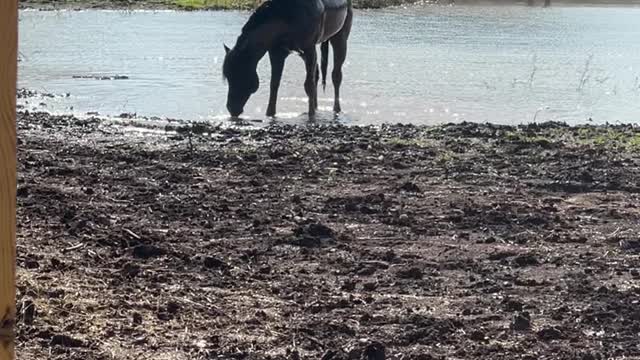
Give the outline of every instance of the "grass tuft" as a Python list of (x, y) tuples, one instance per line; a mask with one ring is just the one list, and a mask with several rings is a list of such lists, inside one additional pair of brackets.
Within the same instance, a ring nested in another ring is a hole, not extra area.
[(637, 130), (633, 130), (621, 128), (612, 128), (604, 130), (590, 127), (586, 127), (578, 130), (577, 137), (578, 142), (584, 144), (589, 144), (601, 147), (614, 148), (624, 148), (632, 151), (636, 151), (640, 150), (640, 134)]

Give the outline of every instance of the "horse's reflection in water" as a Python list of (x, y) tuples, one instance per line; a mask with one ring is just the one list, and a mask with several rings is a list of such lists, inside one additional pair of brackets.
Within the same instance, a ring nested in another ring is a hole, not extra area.
[(275, 123), (284, 124), (296, 124), (300, 125), (305, 124), (316, 124), (320, 125), (337, 124), (342, 124), (347, 123), (350, 121), (347, 115), (343, 113), (339, 113), (332, 111), (317, 111), (313, 117), (309, 117), (307, 113), (299, 114), (292, 116), (271, 117), (270, 119)]
[(284, 114), (277, 116), (268, 117), (267, 119), (243, 117), (236, 117), (232, 116), (227, 118), (227, 121), (236, 126), (253, 126), (276, 125), (320, 125), (343, 124), (351, 123), (352, 121), (348, 115), (344, 113), (339, 113), (332, 111), (326, 111), (318, 110), (312, 118), (306, 113)]
[[(341, 112), (339, 95), (342, 78), (342, 66), (345, 60), (347, 51), (347, 42), (351, 27), (353, 14), (351, 0), (269, 0), (260, 5), (245, 24), (232, 50), (225, 45), (226, 53), (223, 66), (223, 73), (228, 82), (227, 109), (232, 117), (236, 117), (243, 113), (244, 107), (252, 94), (258, 90), (259, 80), (256, 68), (261, 58), (268, 52), (271, 64), (271, 72), (270, 95), (266, 115), (272, 117), (276, 115), (277, 96), (286, 58), (292, 52), (298, 52), (305, 62), (306, 74), (304, 86), (308, 99), (308, 118), (315, 118), (318, 107), (317, 87), (321, 68), (324, 88), (326, 81), (326, 75), (330, 42), (334, 55), (334, 67), (332, 73), (332, 80), (334, 87), (334, 102), (333, 111), (337, 113)], [(318, 67), (316, 45), (321, 43), (321, 66)]]

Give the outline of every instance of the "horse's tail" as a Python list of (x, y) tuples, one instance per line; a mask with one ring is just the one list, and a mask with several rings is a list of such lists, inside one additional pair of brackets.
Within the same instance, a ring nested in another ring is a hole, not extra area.
[(321, 63), (322, 83), (323, 91), (327, 90), (326, 89), (326, 77), (328, 64), (329, 42), (327, 41), (321, 44)]

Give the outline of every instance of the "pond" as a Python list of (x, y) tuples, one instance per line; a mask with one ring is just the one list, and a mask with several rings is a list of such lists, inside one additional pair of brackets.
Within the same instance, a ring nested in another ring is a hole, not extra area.
[[(412, 6), (410, 7), (356, 12), (343, 83), (341, 121), (350, 124), (410, 123), (429, 124), (466, 121), (512, 124), (524, 122), (554, 120), (571, 123), (638, 122), (640, 116), (640, 9), (619, 7), (568, 7), (530, 8), (522, 6)], [(226, 87), (221, 74), (223, 43), (232, 45), (248, 16), (248, 12), (92, 11), (20, 12), (20, 41), (19, 86), (42, 92), (67, 95), (41, 101), (22, 99), (20, 103), (28, 109), (41, 108), (58, 113), (118, 115), (122, 113), (193, 120), (226, 121)], [(304, 66), (300, 57), (292, 56), (287, 61), (278, 107), (278, 117), (286, 122), (302, 121), (306, 109), (306, 97), (303, 90)], [(269, 63), (266, 56), (259, 65), (261, 87), (245, 108), (247, 118), (264, 119), (268, 95)], [(332, 118), (332, 89), (330, 81), (326, 93), (320, 93), (321, 117)]]

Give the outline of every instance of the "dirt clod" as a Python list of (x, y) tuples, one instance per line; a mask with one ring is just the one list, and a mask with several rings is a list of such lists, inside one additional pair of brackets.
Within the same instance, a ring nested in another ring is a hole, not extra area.
[(474, 341), (485, 341), (486, 339), (486, 335), (485, 331), (481, 330), (474, 330), (469, 334), (469, 338)]
[(363, 290), (366, 291), (375, 291), (378, 286), (379, 285), (375, 282), (367, 282), (363, 284)]
[(154, 245), (148, 245), (144, 244), (142, 245), (138, 245), (133, 248), (133, 253), (134, 257), (143, 259), (147, 259), (161, 256), (167, 254), (166, 250)]
[(30, 269), (36, 269), (40, 267), (40, 264), (38, 260), (30, 258), (26, 259), (25, 258), (24, 264), (25, 268)]
[(71, 348), (84, 347), (85, 345), (84, 341), (65, 334), (57, 334), (52, 336), (50, 341), (51, 345), (58, 345), (64, 347)]
[(538, 338), (539, 338), (544, 341), (548, 341), (557, 340), (561, 339), (563, 336), (562, 332), (558, 329), (553, 327), (549, 327), (539, 330), (537, 333)]
[(143, 318), (141, 314), (137, 312), (134, 312), (132, 315), (132, 323), (136, 325), (141, 325), (143, 321)]
[(418, 193), (422, 192), (421, 188), (416, 184), (412, 182), (406, 182), (399, 187), (399, 190), (411, 193)]
[(513, 263), (518, 267), (522, 267), (533, 266), (540, 264), (540, 263), (538, 259), (535, 255), (530, 254), (526, 254), (524, 255), (518, 256), (513, 259)]
[(620, 241), (620, 248), (626, 251), (633, 252), (640, 252), (640, 240), (636, 240), (624, 239)]
[(517, 314), (516, 314), (513, 319), (511, 326), (512, 329), (516, 331), (525, 331), (530, 330), (532, 325), (531, 322), (531, 318), (529, 313), (525, 312)]
[(399, 278), (406, 279), (412, 279), (417, 280), (422, 279), (424, 275), (424, 271), (421, 268), (417, 267), (408, 267), (410, 268), (405, 268), (398, 270), (396, 274)]
[(365, 347), (363, 354), (363, 360), (385, 360), (386, 356), (385, 350), (386, 350), (385, 346), (378, 342), (372, 342)]
[(225, 267), (225, 265), (224, 261), (214, 257), (205, 257), (204, 261), (203, 262), (204, 266), (209, 269), (220, 269)]
[(331, 242), (335, 242), (336, 239), (334, 230), (323, 224), (319, 223), (311, 223), (298, 227), (294, 232), (295, 237), (293, 241), (294, 244), (304, 247), (319, 247)]
[(524, 305), (521, 301), (514, 299), (506, 299), (503, 301), (503, 305), (505, 309), (505, 311), (511, 312), (515, 312), (522, 311), (524, 307)]
[(129, 263), (125, 263), (122, 269), (122, 275), (128, 278), (132, 278), (135, 277), (141, 273), (142, 269), (139, 265), (131, 263), (127, 262)]
[(178, 313), (181, 307), (177, 302), (173, 301), (172, 301), (168, 303), (167, 302), (166, 309), (167, 313), (174, 315)]

